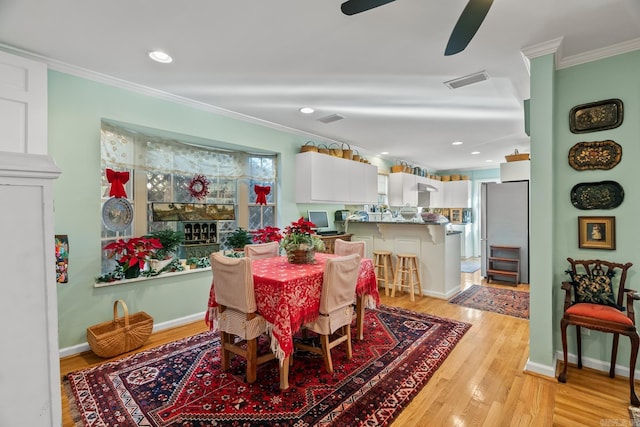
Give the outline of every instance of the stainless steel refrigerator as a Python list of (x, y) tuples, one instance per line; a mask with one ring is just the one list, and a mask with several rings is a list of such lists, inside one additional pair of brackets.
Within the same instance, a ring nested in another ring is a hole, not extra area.
[(481, 189), (481, 275), (486, 278), (489, 253), (490, 245), (520, 246), (520, 283), (529, 283), (529, 181), (513, 181), (500, 183), (483, 183)]

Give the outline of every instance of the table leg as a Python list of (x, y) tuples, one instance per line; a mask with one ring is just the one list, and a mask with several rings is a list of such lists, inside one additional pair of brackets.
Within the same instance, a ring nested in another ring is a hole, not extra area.
[(280, 389), (285, 390), (289, 388), (288, 379), (290, 360), (290, 356), (289, 356), (284, 359), (280, 365), (279, 371), (280, 377)]
[(364, 312), (365, 306), (364, 302), (365, 296), (364, 294), (357, 296), (356, 303), (356, 330), (357, 328), (356, 334), (359, 341), (364, 339), (363, 331), (364, 325)]

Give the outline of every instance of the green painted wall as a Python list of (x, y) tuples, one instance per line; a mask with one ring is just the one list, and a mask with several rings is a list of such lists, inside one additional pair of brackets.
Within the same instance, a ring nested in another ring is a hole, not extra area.
[[(565, 258), (584, 259), (600, 258), (618, 262), (631, 262), (635, 264), (628, 277), (627, 286), (639, 290), (640, 253), (637, 249), (638, 236), (637, 213), (640, 206), (639, 188), (636, 184), (640, 145), (637, 140), (640, 133), (640, 82), (637, 77), (640, 66), (640, 50), (635, 52), (555, 71), (552, 55), (534, 59), (531, 65), (531, 226), (531, 291), (530, 362), (551, 367), (556, 352), (562, 351), (559, 321), (562, 314), (564, 293), (560, 288), (560, 283), (568, 278), (564, 272), (569, 265)], [(624, 103), (624, 123), (617, 129), (581, 134), (572, 134), (569, 129), (569, 110), (576, 105), (610, 98), (620, 98)], [(623, 146), (623, 157), (619, 165), (609, 171), (577, 171), (570, 167), (567, 160), (568, 151), (576, 142), (605, 140), (610, 138)], [(625, 188), (625, 199), (620, 207), (610, 210), (578, 210), (570, 203), (570, 191), (576, 183), (597, 181), (615, 180)], [(616, 216), (616, 250), (578, 249), (578, 216)], [(583, 356), (607, 366), (610, 356), (612, 336), (592, 331), (589, 336), (583, 336)], [(630, 353), (628, 340), (621, 338), (617, 364), (628, 367)], [(575, 328), (570, 328), (568, 335), (570, 353), (576, 354)]]
[(307, 141), (302, 137), (211, 113), (175, 103), (90, 81), (50, 70), (49, 78), (49, 150), (63, 174), (55, 183), (55, 234), (68, 234), (70, 244), (69, 284), (58, 284), (59, 325), (60, 349), (84, 343), (87, 326), (111, 319), (113, 301), (124, 298), (131, 312), (143, 310), (153, 316), (156, 323), (165, 322), (205, 311), (211, 277), (208, 271), (171, 278), (163, 278), (103, 288), (94, 288), (94, 278), (100, 272), (100, 235), (101, 231), (100, 196), (100, 120), (104, 118), (252, 148), (269, 149), (280, 153), (281, 177), (279, 223), (288, 222), (299, 217), (299, 211), (295, 203), (295, 170), (291, 166), (300, 146)]

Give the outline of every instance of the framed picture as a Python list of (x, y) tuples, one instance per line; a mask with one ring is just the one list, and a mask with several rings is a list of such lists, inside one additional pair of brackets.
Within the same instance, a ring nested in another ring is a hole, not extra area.
[(580, 216), (578, 219), (579, 243), (579, 248), (588, 249), (596, 249), (615, 250), (615, 217), (611, 216)]
[(591, 103), (578, 105), (572, 108), (570, 112), (570, 131), (577, 134), (598, 131), (615, 128), (621, 125), (623, 118), (623, 102), (619, 99), (608, 99)]

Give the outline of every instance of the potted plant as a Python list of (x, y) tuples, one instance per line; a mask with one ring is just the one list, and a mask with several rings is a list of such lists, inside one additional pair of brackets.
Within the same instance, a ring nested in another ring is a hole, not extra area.
[(135, 237), (126, 240), (119, 239), (106, 245), (104, 248), (107, 252), (107, 257), (115, 259), (123, 271), (125, 279), (138, 277), (145, 264), (157, 250), (163, 248), (160, 242), (157, 238)]
[(232, 233), (227, 237), (227, 243), (232, 249), (237, 250), (243, 250), (245, 245), (253, 243), (253, 238), (251, 233), (247, 230), (241, 227), (239, 227)]
[(292, 222), (290, 226), (285, 227), (284, 236), (279, 245), (284, 249), (287, 254), (289, 262), (298, 264), (315, 262), (315, 251), (323, 251), (325, 247), (324, 243), (313, 231), (315, 224), (301, 217), (298, 221)]
[(157, 272), (164, 270), (169, 265), (170, 265), (176, 254), (179, 246), (184, 240), (185, 237), (183, 233), (169, 229), (166, 229), (155, 231), (144, 237), (154, 238), (158, 239), (163, 247), (159, 249), (151, 256), (150, 263), (150, 267)]

